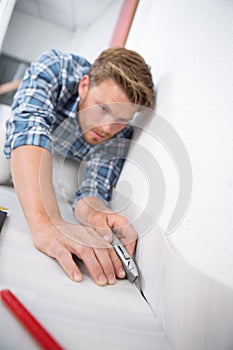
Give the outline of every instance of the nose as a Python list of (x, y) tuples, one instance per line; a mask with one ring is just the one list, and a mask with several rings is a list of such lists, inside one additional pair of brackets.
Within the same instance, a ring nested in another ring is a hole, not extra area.
[(104, 119), (103, 117), (102, 120), (101, 128), (104, 133), (110, 135), (108, 136), (113, 136), (125, 127), (125, 125), (122, 126), (122, 124), (117, 122), (116, 122), (115, 118), (111, 115), (110, 114), (106, 114)]
[(105, 123), (107, 124), (103, 124), (102, 123), (101, 128), (105, 134), (109, 134), (111, 135), (113, 134), (115, 129), (116, 129), (116, 125), (113, 124), (115, 123)]

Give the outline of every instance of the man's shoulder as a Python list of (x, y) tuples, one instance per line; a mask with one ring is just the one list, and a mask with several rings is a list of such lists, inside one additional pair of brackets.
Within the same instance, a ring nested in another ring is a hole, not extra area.
[(73, 53), (68, 52), (64, 52), (57, 49), (50, 49), (41, 54), (41, 55), (38, 59), (38, 61), (48, 64), (56, 63), (62, 66), (68, 66), (66, 65), (77, 66), (75, 65), (86, 67), (88, 68), (90, 66), (90, 62), (84, 57)]

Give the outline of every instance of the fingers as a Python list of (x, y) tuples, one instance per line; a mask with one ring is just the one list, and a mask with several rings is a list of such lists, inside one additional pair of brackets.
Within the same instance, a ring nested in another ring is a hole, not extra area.
[[(98, 223), (98, 228), (96, 224), (94, 226), (97, 233), (107, 241), (112, 242), (113, 238), (112, 231), (112, 228), (114, 232), (125, 246), (130, 255), (133, 256), (135, 249), (138, 236), (136, 232), (133, 228), (128, 222), (126, 218), (122, 216), (115, 213), (110, 213), (106, 216), (100, 215), (96, 215), (93, 222)], [(120, 260), (116, 254), (114, 250), (110, 251), (110, 256), (112, 264), (113, 264), (115, 273), (118, 278), (125, 278), (125, 272), (123, 268)]]
[(112, 215), (109, 217), (109, 221), (113, 226), (113, 230), (114, 232), (125, 246), (128, 251), (130, 255), (133, 255), (135, 250), (136, 244), (138, 237), (137, 233), (134, 229), (128, 222), (125, 218), (119, 215)]
[(64, 238), (62, 243), (58, 241), (54, 241), (54, 244), (48, 246), (45, 252), (50, 256), (56, 259), (59, 263), (65, 272), (68, 276), (70, 278), (76, 282), (80, 282), (82, 279), (82, 275), (77, 265), (72, 258), (72, 254), (74, 254), (81, 259), (87, 268), (92, 278), (97, 285), (103, 286), (107, 284), (114, 284), (116, 281), (116, 276), (119, 278), (124, 278), (125, 274), (120, 261), (114, 252), (113, 248), (109, 249), (103, 248), (99, 249), (95, 249), (82, 245), (77, 244), (75, 245), (68, 241), (64, 242)]
[(117, 230), (121, 241), (128, 251), (131, 256), (134, 254), (135, 249), (138, 236), (135, 230), (130, 225), (126, 225), (121, 228)]
[[(33, 235), (33, 240), (36, 247), (43, 252), (57, 260), (67, 275), (73, 280), (78, 282), (82, 280), (82, 275), (77, 265), (73, 259), (72, 254), (74, 254), (83, 261), (95, 283), (102, 286), (108, 284), (114, 284), (117, 278), (124, 278), (125, 274), (120, 260), (116, 254), (111, 244), (107, 242), (94, 230), (92, 228), (75, 225), (75, 230), (73, 226), (68, 223), (60, 227), (55, 226), (47, 228), (44, 227), (43, 231)], [(112, 232), (109, 228), (100, 232)], [(74, 240), (74, 230), (76, 235)], [(82, 241), (82, 235), (83, 237), (84, 244)], [(72, 232), (71, 238), (69, 237)]]
[(133, 256), (134, 252), (135, 252), (136, 242), (136, 241), (133, 242), (129, 244), (126, 244), (125, 247), (131, 256)]
[(71, 253), (66, 247), (59, 243), (57, 243), (54, 247), (52, 252), (51, 252), (47, 255), (49, 255), (57, 260), (69, 278), (76, 282), (80, 282), (82, 279), (82, 275), (77, 265), (74, 261)]
[(77, 254), (81, 260), (82, 259), (88, 270), (95, 283), (102, 286), (108, 284), (114, 284), (116, 281), (116, 276), (119, 278), (125, 278), (125, 273), (122, 267), (121, 261), (119, 259), (116, 255), (113, 249), (96, 249), (92, 250), (87, 248), (79, 248)]
[[(100, 249), (95, 249), (95, 255), (101, 266), (107, 282), (105, 283), (111, 284), (115, 283), (116, 277), (121, 278), (125, 278), (125, 272), (122, 266), (121, 260), (118, 257), (114, 250), (112, 246), (106, 250)], [(112, 242), (113, 238), (112, 230), (107, 223), (106, 216), (98, 215), (93, 220), (97, 224), (98, 221), (98, 226), (94, 225), (96, 231), (102, 238), (108, 242)], [(134, 245), (130, 244), (130, 251), (133, 251)], [(85, 264), (87, 265), (90, 261), (87, 261)], [(92, 275), (93, 279), (96, 280), (94, 276)], [(89, 267), (89, 271), (91, 274), (91, 270)]]
[(108, 284), (114, 284), (115, 282), (115, 273), (108, 254), (106, 250), (97, 250), (99, 249), (92, 250), (84, 249), (83, 252), (79, 253), (81, 259), (82, 259), (88, 270), (95, 283), (102, 286)]
[(125, 278), (126, 274), (122, 266), (122, 264), (120, 260), (113, 249), (109, 251), (109, 254), (114, 267), (114, 270), (117, 277), (121, 279), (124, 278)]
[(107, 222), (106, 217), (107, 216), (100, 214), (102, 213), (96, 213), (92, 221), (92, 225), (95, 229), (96, 232), (106, 241), (110, 243), (112, 242), (113, 238), (112, 231)]

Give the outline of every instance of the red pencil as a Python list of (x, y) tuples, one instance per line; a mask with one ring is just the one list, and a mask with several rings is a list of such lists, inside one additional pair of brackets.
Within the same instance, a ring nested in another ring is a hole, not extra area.
[(2, 300), (9, 308), (20, 321), (28, 330), (37, 341), (41, 345), (43, 349), (50, 350), (64, 350), (52, 337), (45, 329), (36, 319), (23, 305), (15, 296), (10, 290), (2, 290), (0, 293)]

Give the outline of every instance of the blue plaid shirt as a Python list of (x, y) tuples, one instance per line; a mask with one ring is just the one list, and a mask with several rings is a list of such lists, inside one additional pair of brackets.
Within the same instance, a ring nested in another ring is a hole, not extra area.
[(23, 81), (14, 98), (12, 106), (12, 116), (7, 122), (6, 142), (4, 150), (6, 157), (10, 158), (11, 151), (17, 147), (24, 145), (31, 145), (43, 147), (51, 152), (58, 152), (66, 157), (85, 161), (87, 165), (84, 178), (75, 195), (74, 204), (81, 198), (87, 196), (95, 196), (107, 201), (111, 200), (112, 189), (118, 180), (128, 149), (133, 130), (132, 125), (128, 125), (111, 139), (96, 146), (87, 143), (84, 139), (76, 117), (79, 105), (78, 86), (81, 79), (89, 71), (90, 63), (84, 58), (73, 54), (63, 53), (56, 50), (52, 50), (45, 53), (27, 69)]

